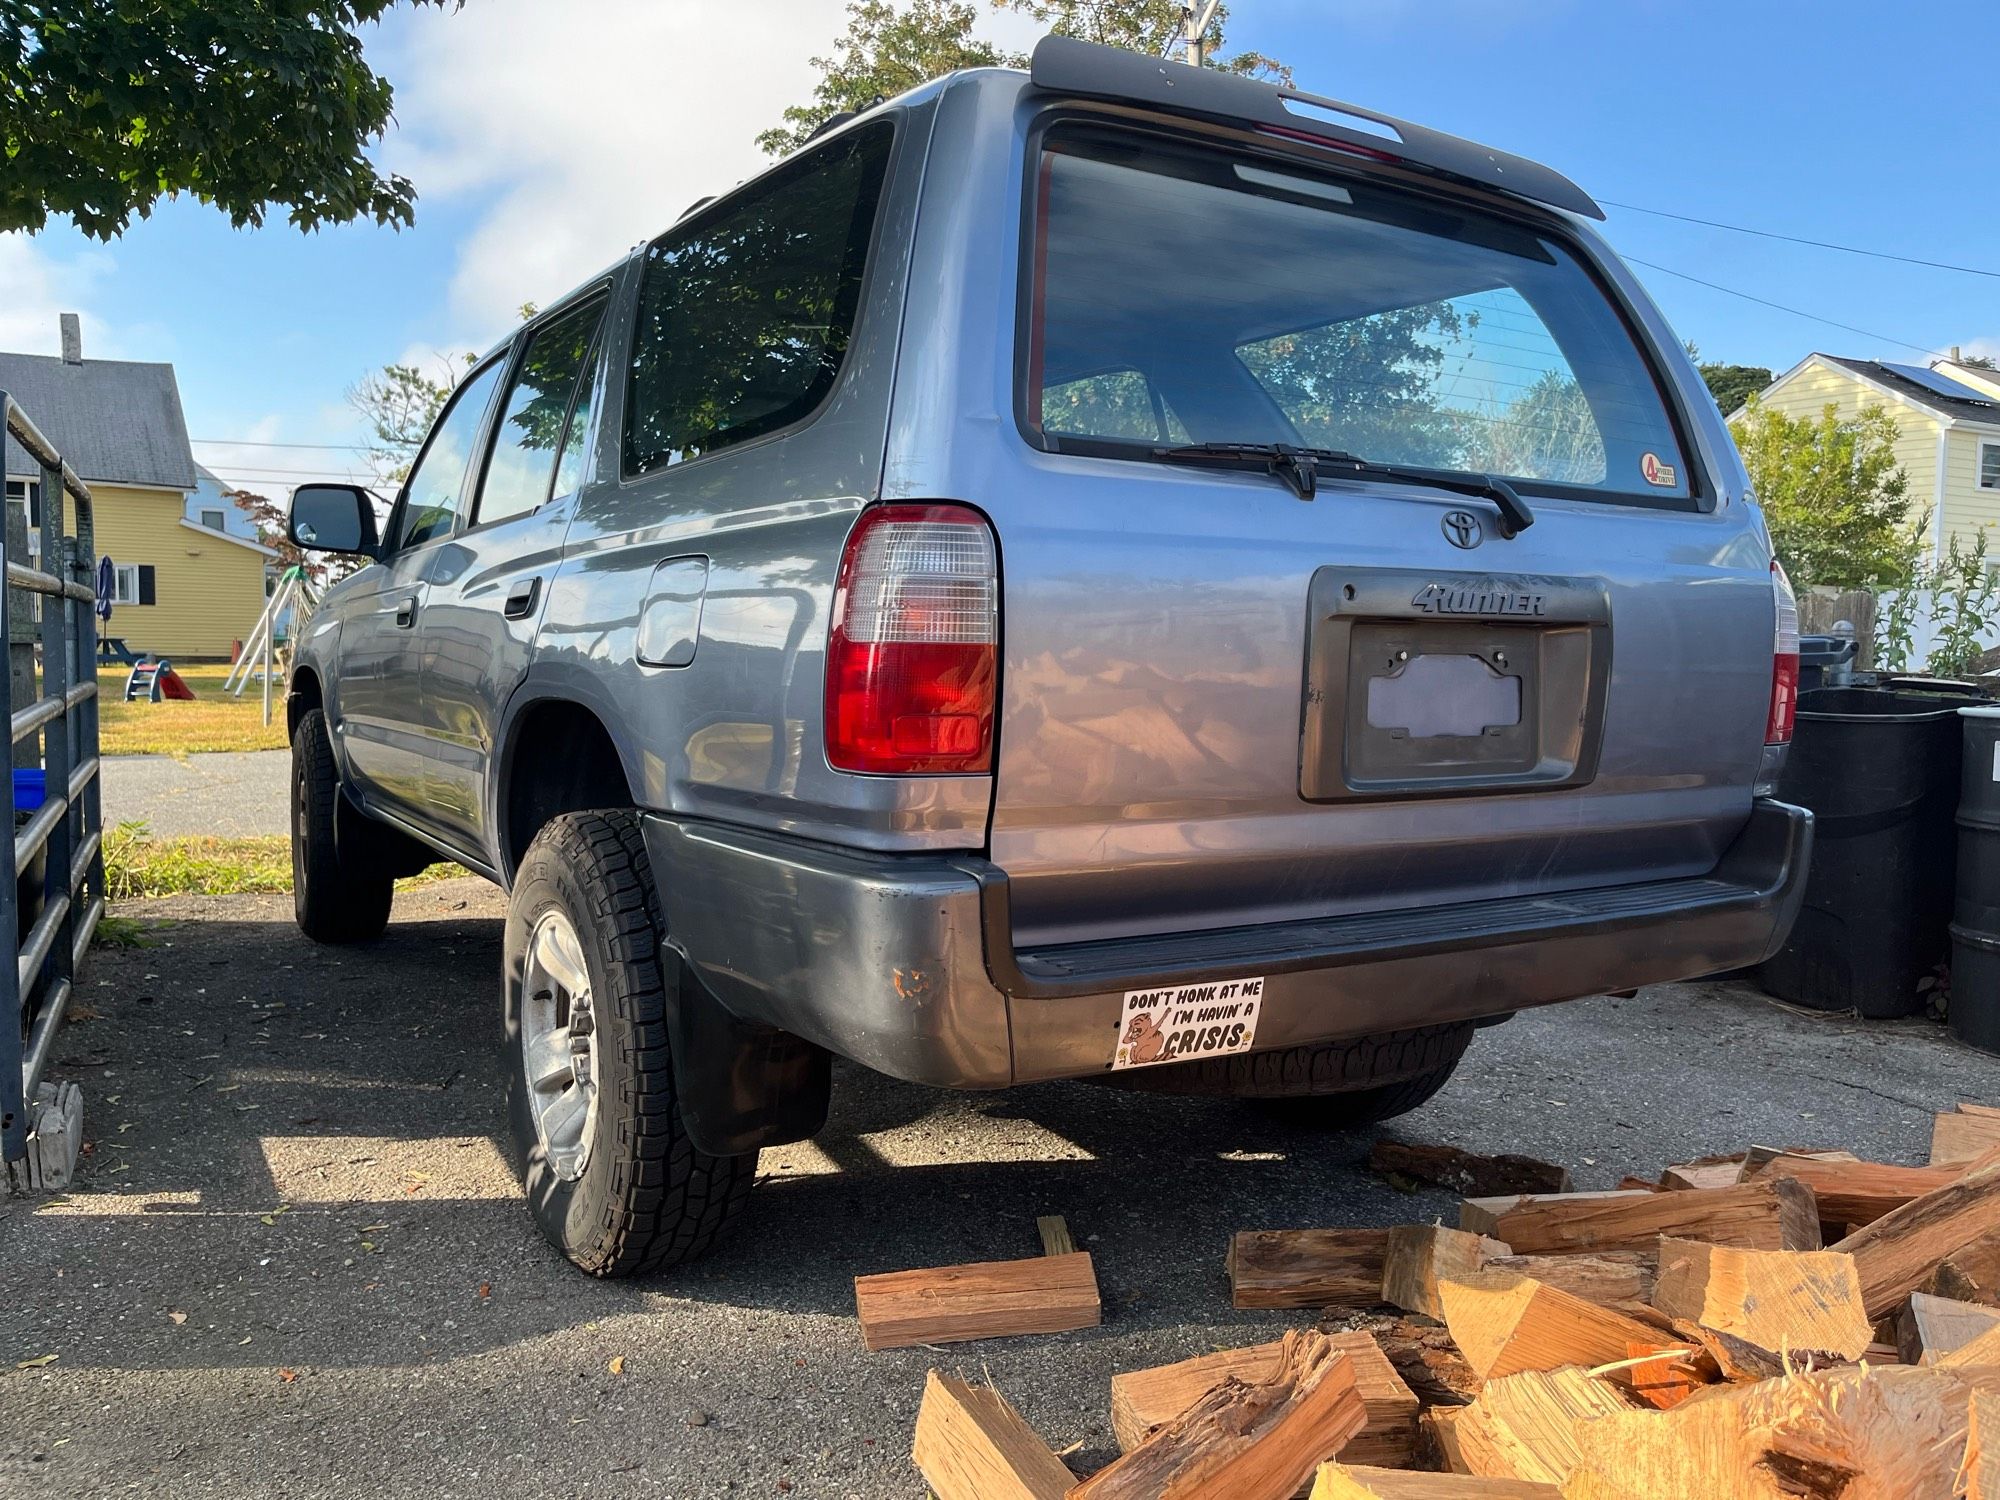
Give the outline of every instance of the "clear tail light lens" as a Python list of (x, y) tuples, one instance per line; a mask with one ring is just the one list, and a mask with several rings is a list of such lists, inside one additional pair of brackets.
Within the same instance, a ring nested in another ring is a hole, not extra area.
[(1765, 740), (1766, 745), (1787, 745), (1793, 737), (1800, 682), (1800, 628), (1796, 595), (1781, 564), (1775, 558), (1771, 565), (1775, 619), (1772, 684)]
[(998, 667), (998, 577), (993, 533), (984, 518), (967, 507), (952, 505), (886, 505), (863, 511), (846, 543), (834, 599), (826, 669), (825, 735), (828, 761), (835, 769), (872, 774), (965, 774), (991, 771)]

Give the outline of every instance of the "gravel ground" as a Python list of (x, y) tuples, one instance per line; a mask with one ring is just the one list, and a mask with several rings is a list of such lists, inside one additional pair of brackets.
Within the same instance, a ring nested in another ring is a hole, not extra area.
[(108, 829), (128, 820), (145, 821), (156, 838), (209, 835), (236, 837), (288, 834), (290, 752), (286, 750), (193, 753), (183, 757), (152, 755), (105, 757), (102, 774), (103, 820)]
[[(707, 1264), (644, 1283), (597, 1284), (564, 1265), (536, 1237), (496, 1143), (501, 1081), (493, 1040), (500, 901), (468, 879), (406, 893), (386, 941), (362, 951), (315, 950), (295, 933), (285, 898), (177, 898), (126, 909), (158, 922), (150, 947), (99, 952), (80, 991), (91, 1013), (64, 1033), (57, 1072), (85, 1087), (90, 1152), (79, 1188), (62, 1201), (0, 1206), (0, 1493), (450, 1497), (779, 1495), (919, 1499), (907, 1447), (927, 1366), (987, 1374), (1080, 1469), (1111, 1455), (1106, 1386), (1112, 1373), (1274, 1335), (1307, 1315), (1232, 1311), (1222, 1267), (1226, 1237), (1237, 1228), (1427, 1221), (1454, 1211), (1445, 1193), (1400, 1194), (1360, 1167), (1371, 1139), (1302, 1132), (1246, 1106), (1049, 1085), (995, 1096), (946, 1096), (843, 1070), (832, 1125), (817, 1143), (766, 1153), (764, 1181), (735, 1237)], [(1452, 1086), (1389, 1134), (1567, 1161), (1582, 1188), (1752, 1142), (1844, 1146), (1887, 1161), (1921, 1161), (1930, 1112), (1962, 1097), (2000, 1104), (2000, 1063), (1952, 1044), (1936, 1026), (1799, 1015), (1732, 984), (1689, 984), (1540, 1011), (1480, 1035)], [(1035, 1216), (1055, 1211), (1096, 1256), (1106, 1313), (1100, 1330), (941, 1349), (865, 1354), (852, 1319), (855, 1273), (1035, 1253)]]

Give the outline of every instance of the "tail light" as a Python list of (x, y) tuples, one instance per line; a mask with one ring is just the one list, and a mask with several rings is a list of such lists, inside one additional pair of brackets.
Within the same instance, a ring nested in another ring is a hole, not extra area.
[(1765, 741), (1767, 745), (1787, 745), (1793, 737), (1800, 681), (1800, 648), (1799, 617), (1796, 596), (1782, 565), (1775, 558), (1771, 565), (1775, 618), (1772, 682)]
[(885, 505), (864, 511), (845, 544), (834, 598), (826, 668), (825, 736), (828, 762), (838, 770), (878, 774), (984, 773), (991, 770), (997, 676), (998, 586), (994, 536), (982, 515), (957, 505)]

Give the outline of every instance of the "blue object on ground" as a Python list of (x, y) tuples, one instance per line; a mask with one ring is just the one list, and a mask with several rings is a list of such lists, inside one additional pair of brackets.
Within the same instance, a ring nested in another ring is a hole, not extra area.
[(46, 773), (40, 769), (14, 769), (13, 774), (13, 800), (16, 813), (31, 813), (39, 809), (46, 800)]

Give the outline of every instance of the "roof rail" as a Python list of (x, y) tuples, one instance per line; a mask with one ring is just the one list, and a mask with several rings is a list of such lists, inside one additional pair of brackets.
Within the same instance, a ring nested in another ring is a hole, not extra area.
[[(1048, 93), (1139, 103), (1176, 114), (1253, 126), (1267, 133), (1384, 160), (1437, 177), (1475, 185), (1600, 220), (1606, 217), (1598, 204), (1565, 176), (1535, 162), (1363, 108), (1217, 70), (1170, 63), (1123, 49), (1049, 35), (1034, 48), (1031, 69), (1032, 85)], [(1345, 117), (1355, 123), (1343, 124), (1328, 115)]]

